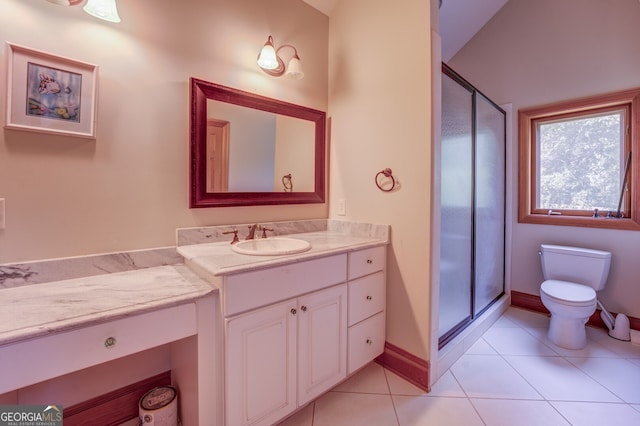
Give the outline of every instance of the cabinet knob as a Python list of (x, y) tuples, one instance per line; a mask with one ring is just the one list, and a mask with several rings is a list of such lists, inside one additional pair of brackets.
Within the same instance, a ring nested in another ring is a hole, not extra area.
[(105, 340), (104, 344), (105, 348), (109, 349), (115, 346), (117, 342), (115, 338), (113, 337), (109, 337)]
[(297, 314), (297, 310), (294, 308), (292, 308), (290, 312), (291, 312), (292, 315), (296, 315)]
[(300, 309), (304, 312), (308, 311), (307, 310), (307, 308), (304, 304)]
[(366, 295), (366, 300), (369, 301), (373, 300), (372, 299), (372, 296), (368, 295), (367, 297)]
[(366, 262), (368, 264), (372, 264), (373, 262), (373, 260), (371, 259), (367, 259)]
[(373, 344), (371, 343), (373, 343), (371, 339), (367, 339), (366, 342), (366, 344), (371, 345)]

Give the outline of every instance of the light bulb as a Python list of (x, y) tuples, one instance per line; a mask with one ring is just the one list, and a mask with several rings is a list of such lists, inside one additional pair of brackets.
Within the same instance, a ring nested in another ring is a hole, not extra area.
[(304, 74), (300, 60), (299, 55), (298, 57), (297, 52), (291, 59), (288, 64), (286, 74), (289, 77), (295, 80), (299, 80), (303, 78)]
[(262, 49), (257, 62), (260, 67), (264, 69), (270, 69), (270, 70), (278, 68), (278, 63), (275, 50), (272, 44), (266, 43)]
[(121, 22), (121, 20), (118, 14), (116, 3), (116, 0), (88, 0), (86, 5), (82, 8), (85, 12), (93, 16), (107, 21), (116, 23)]

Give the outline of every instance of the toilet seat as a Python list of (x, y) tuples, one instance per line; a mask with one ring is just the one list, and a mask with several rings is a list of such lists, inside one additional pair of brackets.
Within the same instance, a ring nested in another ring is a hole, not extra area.
[(550, 298), (558, 303), (569, 306), (574, 306), (585, 307), (596, 304), (596, 293), (594, 289), (588, 286), (572, 282), (557, 280), (548, 280), (541, 283), (540, 291)]

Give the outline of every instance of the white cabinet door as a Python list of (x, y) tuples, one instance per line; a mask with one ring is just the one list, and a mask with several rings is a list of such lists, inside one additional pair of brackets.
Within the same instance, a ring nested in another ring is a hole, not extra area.
[(226, 375), (225, 379), (226, 397), (226, 424), (235, 426), (246, 425), (270, 425), (296, 409), (296, 328), (297, 308), (295, 298), (227, 320)]
[(347, 313), (347, 286), (344, 284), (303, 296), (298, 299), (299, 312), (298, 321), (298, 404), (302, 405), (315, 398), (342, 380), (346, 377)]

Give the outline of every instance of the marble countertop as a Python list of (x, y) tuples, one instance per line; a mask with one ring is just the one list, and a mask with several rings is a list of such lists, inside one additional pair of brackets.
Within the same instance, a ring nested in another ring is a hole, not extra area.
[[(258, 256), (239, 254), (232, 250), (229, 240), (178, 246), (177, 251), (185, 260), (186, 265), (159, 266), (50, 282), (5, 288), (0, 291), (0, 346), (55, 333), (66, 331), (190, 302), (216, 291), (215, 284), (222, 276), (253, 270), (266, 268), (388, 244), (388, 227), (366, 224), (335, 222), (335, 230), (297, 233), (287, 233), (287, 237), (303, 239), (311, 243), (311, 249), (305, 253), (269, 256)], [(196, 272), (203, 274), (210, 284), (198, 276)], [(197, 236), (204, 231), (196, 230)]]
[(190, 302), (217, 290), (201, 279), (187, 267), (182, 265), (156, 267), (75, 279), (4, 289), (0, 291), (0, 345), (16, 342), (53, 333), (91, 325), (141, 313)]
[(228, 241), (180, 246), (177, 249), (187, 262), (195, 268), (204, 271), (216, 277), (242, 272), (282, 265), (323, 256), (326, 256), (388, 244), (388, 240), (369, 236), (356, 236), (339, 232), (322, 231), (314, 232), (284, 235), (288, 237), (308, 241), (311, 245), (311, 249), (305, 252), (296, 254), (259, 256), (240, 254), (233, 251)]

